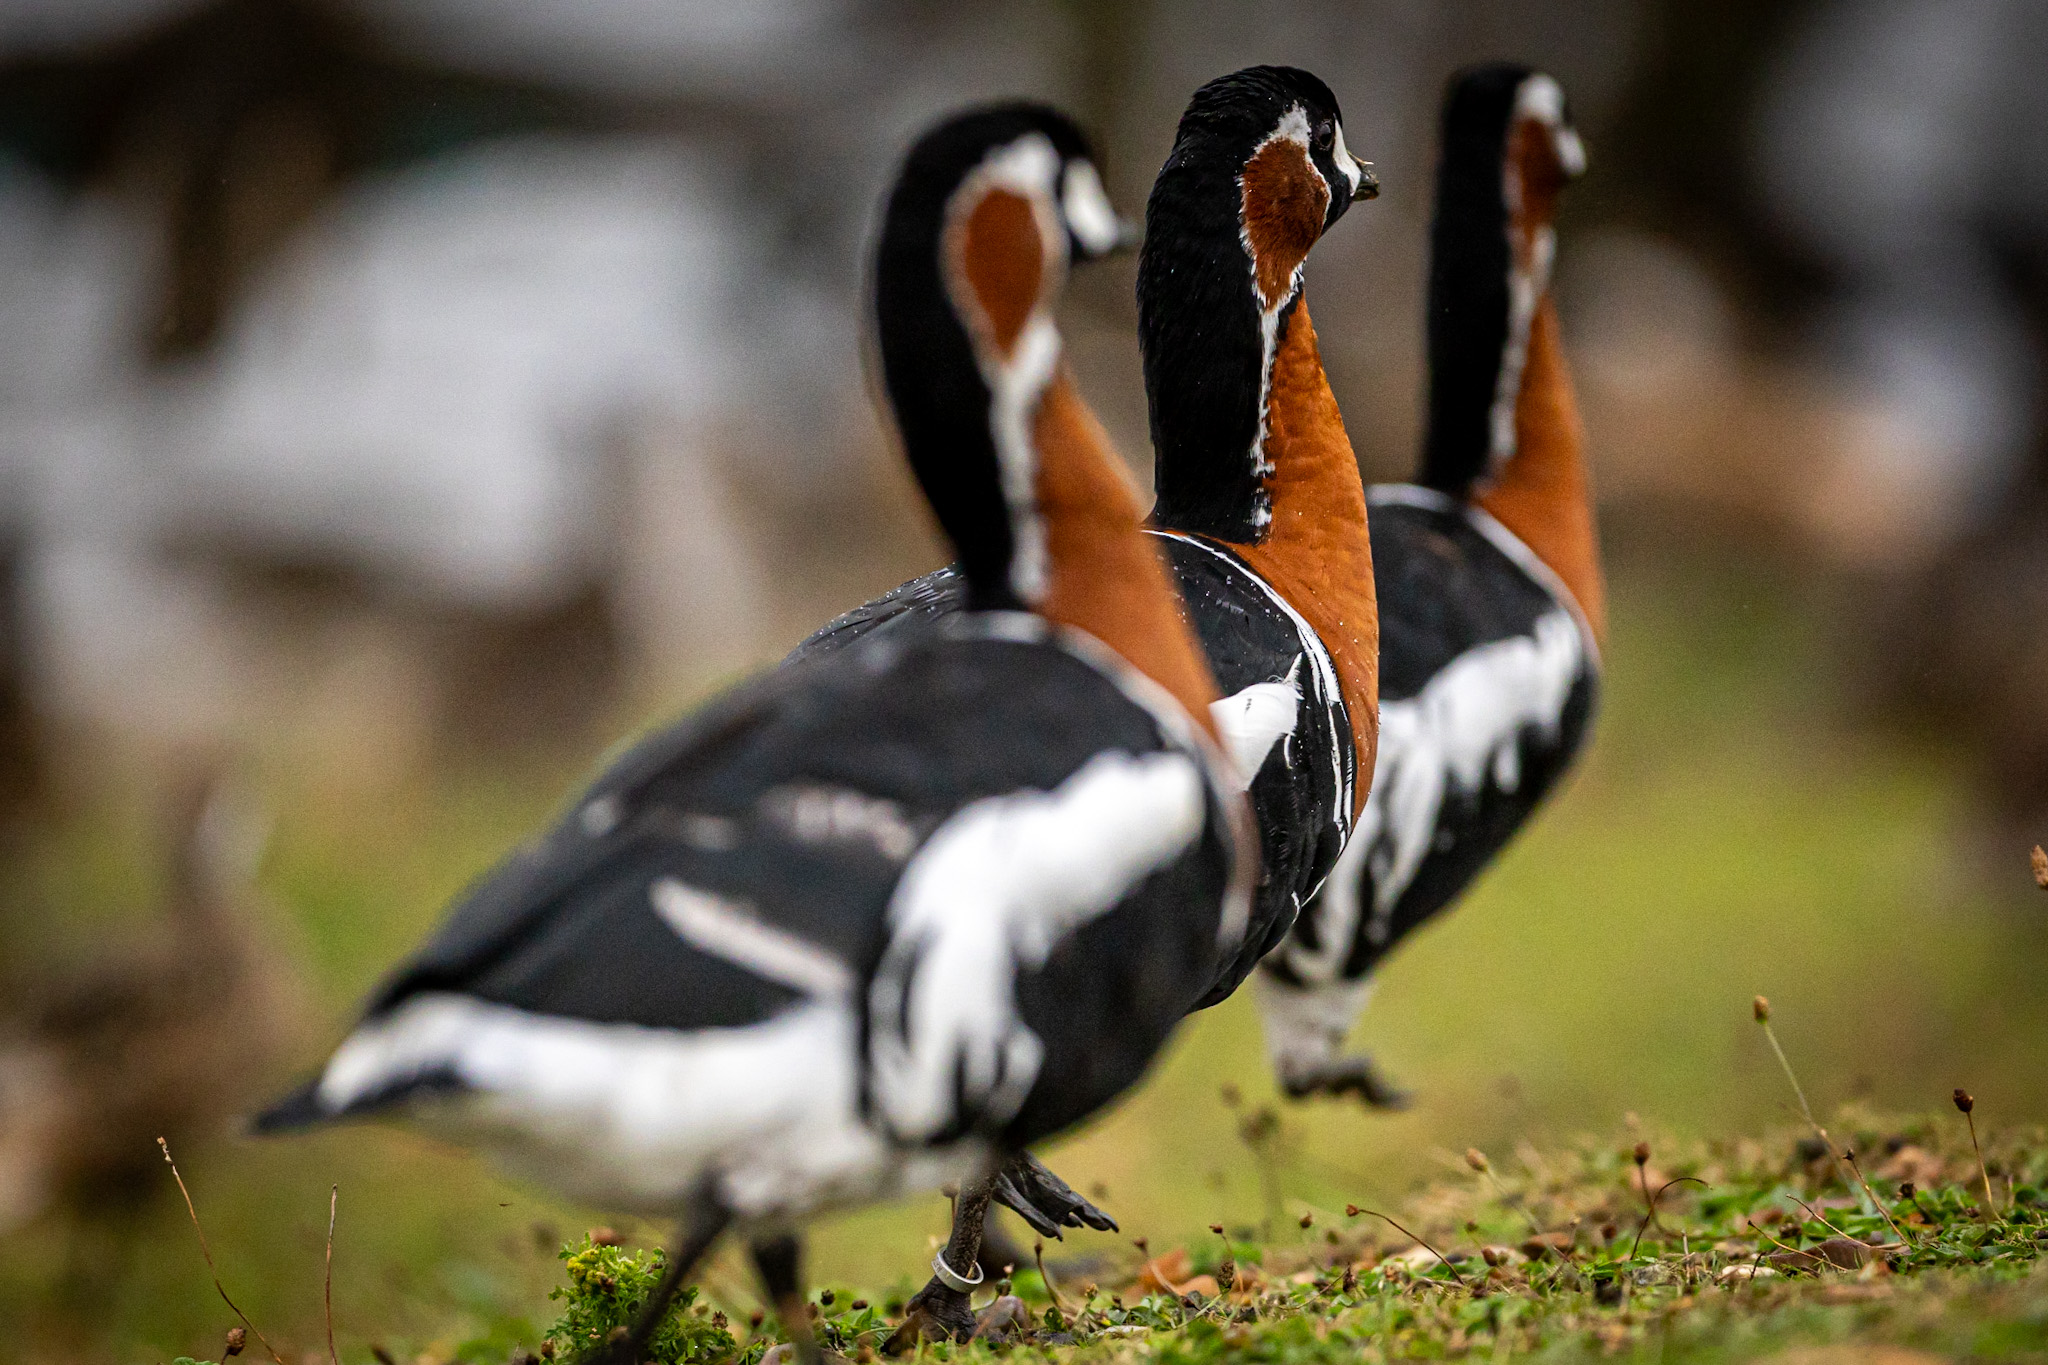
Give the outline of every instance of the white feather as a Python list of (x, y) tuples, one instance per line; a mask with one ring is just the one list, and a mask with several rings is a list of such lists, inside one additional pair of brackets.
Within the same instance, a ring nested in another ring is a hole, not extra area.
[(1179, 854), (1200, 836), (1206, 813), (1203, 776), (1192, 758), (1176, 753), (1100, 754), (1055, 790), (990, 797), (959, 810), (933, 834), (906, 869), (890, 905), (891, 939), (869, 993), (871, 1092), (889, 1129), (902, 1141), (925, 1139), (957, 1121), (956, 1097), (975, 1109), (982, 1122), (999, 1122), (1020, 1107), (1038, 1074), (1043, 1044), (1015, 1012), (1014, 981), (1019, 970), (1041, 966), (1060, 939), (1114, 907), (1135, 884)]
[(1299, 673), (1303, 659), (1298, 655), (1285, 680), (1254, 684), (1210, 704), (1212, 717), (1237, 770), (1240, 792), (1248, 789), (1265, 762), (1275, 743), (1292, 734), (1298, 722), (1300, 701)]
[(458, 994), (427, 993), (360, 1027), (334, 1055), (321, 1081), (320, 1098), (332, 1110), (421, 1073), (450, 1072), (467, 1088), (439, 1099), (416, 1099), (407, 1115), (432, 1132), (479, 1146), (513, 1170), (593, 1202), (657, 1213), (673, 1212), (708, 1177), (716, 1179), (729, 1205), (746, 1217), (809, 1209), (918, 1187), (974, 1158), (969, 1146), (912, 1164), (859, 1120), (856, 1017), (844, 1002), (813, 1002), (752, 1026), (685, 1032), (540, 1015)]
[(1363, 876), (1371, 868), (1375, 898), (1365, 933), (1375, 945), (1386, 941), (1393, 911), (1435, 842), (1445, 802), (1453, 795), (1470, 798), (1489, 780), (1499, 791), (1512, 792), (1521, 784), (1519, 746), (1526, 731), (1554, 738), (1573, 685), (1585, 670), (1586, 654), (1579, 623), (1559, 607), (1538, 618), (1530, 633), (1478, 646), (1456, 657), (1413, 698), (1381, 703), (1377, 769), (1372, 790), (1354, 833), (1312, 908), (1318, 946), (1313, 952), (1291, 937), (1283, 949), (1289, 968), (1306, 983), (1335, 983), (1352, 949), (1360, 922)]

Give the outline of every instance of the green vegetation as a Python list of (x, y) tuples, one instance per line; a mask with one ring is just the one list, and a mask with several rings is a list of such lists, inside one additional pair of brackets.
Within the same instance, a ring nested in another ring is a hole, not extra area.
[[(616, 1333), (628, 1330), (662, 1276), (664, 1254), (660, 1249), (638, 1254), (587, 1239), (579, 1246), (562, 1248), (568, 1283), (548, 1296), (565, 1304), (560, 1317), (547, 1332), (545, 1356), (573, 1359), (601, 1350)], [(646, 1355), (650, 1365), (707, 1365), (732, 1359), (755, 1365), (761, 1350), (752, 1347), (742, 1356), (722, 1312), (714, 1312), (697, 1302), (699, 1289), (692, 1285), (679, 1292), (649, 1342)]]
[[(925, 1359), (1078, 1365), (1151, 1359), (1175, 1365), (1228, 1361), (1318, 1362), (1524, 1356), (1557, 1361), (1627, 1352), (1666, 1359), (1750, 1359), (1787, 1346), (1847, 1343), (1965, 1351), (1981, 1359), (2024, 1359), (2048, 1348), (2048, 1273), (2035, 1267), (2048, 1245), (2048, 1151), (2041, 1134), (1993, 1143), (1982, 1159), (1957, 1116), (1901, 1121), (1848, 1111), (1834, 1125), (1851, 1173), (1872, 1166), (1883, 1209), (1864, 1202), (1827, 1145), (1810, 1135), (1684, 1143), (1583, 1143), (1549, 1154), (1527, 1147), (1503, 1166), (1472, 1150), (1465, 1175), (1425, 1185), (1390, 1222), (1358, 1207), (1300, 1215), (1301, 1237), (1256, 1241), (1251, 1229), (1234, 1229), (1150, 1258), (1141, 1251), (1087, 1285), (1053, 1271), (1058, 1297), (1030, 1270), (1008, 1287), (1029, 1307), (1022, 1326), (995, 1330), (986, 1342), (926, 1346)], [(864, 1298), (819, 1294), (818, 1331), (828, 1347), (869, 1360), (891, 1328)], [(571, 1255), (570, 1311), (606, 1323), (615, 1298), (576, 1268), (593, 1250)], [(752, 1365), (767, 1337), (728, 1353)], [(657, 1353), (658, 1361), (713, 1358)]]
[[(2022, 847), (1978, 865), (1962, 773), (1942, 751), (1851, 723), (1826, 665), (1825, 614), (1786, 575), (1722, 564), (1618, 574), (1608, 688), (1595, 749), (1561, 794), (1455, 912), (1415, 937), (1389, 966), (1358, 1038), (1419, 1101), (1399, 1116), (1277, 1100), (1249, 999), (1236, 998), (1190, 1022), (1140, 1091), (1045, 1156), (1155, 1248), (1187, 1247), (1197, 1274), (1222, 1255), (1207, 1226), (1222, 1223), (1273, 1272), (1339, 1235), (1386, 1252), (1396, 1235), (1341, 1213), (1352, 1202), (1407, 1218), (1445, 1188), (1473, 1197), (1486, 1182), (1458, 1154), (1478, 1146), (1510, 1193), (1540, 1180), (1522, 1154), (1624, 1149), (1647, 1139), (1666, 1178), (1718, 1159), (1695, 1137), (1766, 1132), (1798, 1118), (1777, 1063), (1743, 1003), (1762, 990), (1817, 1113), (1830, 1117), (1846, 1099), (1898, 1113), (1942, 1107), (1943, 1153), (1969, 1139), (1946, 1097), (1959, 1084), (1975, 1092), (1987, 1160), (2010, 1159), (2009, 1135), (2048, 1116), (2048, 999), (2039, 988), (2048, 930)], [(228, 1290), (293, 1365), (325, 1354), (322, 1272), (330, 1185), (341, 1186), (333, 1271), (334, 1328), (343, 1365), (466, 1359), (493, 1365), (540, 1346), (564, 1277), (559, 1248), (605, 1216), (500, 1180), (471, 1156), (374, 1126), (275, 1143), (240, 1140), (226, 1111), (210, 1132), (172, 1140)], [(279, 768), (262, 787), (278, 823), (260, 878), (277, 951), (300, 972), (303, 1027), (277, 1085), (330, 1047), (355, 1001), (433, 925), (449, 897), (550, 815), (595, 754), (515, 764), (447, 766), (394, 788), (354, 789)], [(150, 1132), (140, 1143), (153, 1180), (129, 1213), (50, 1213), (0, 1237), (0, 1313), (9, 1360), (120, 1365), (218, 1357), (232, 1317), (220, 1302)], [(2023, 1343), (2036, 1283), (1994, 1266), (1875, 1276), (1881, 1298), (1821, 1302), (1866, 1283), (1845, 1275), (1764, 1277), (1755, 1287), (1691, 1286), (1696, 1308), (1629, 1326), (1700, 1358), (1864, 1331), (1946, 1352), (1978, 1352), (1973, 1323)], [(154, 916), (157, 833), (133, 784), (108, 783), (70, 801), (46, 839), (0, 870), (24, 917), (9, 950), (35, 962), (78, 962)], [(810, 1237), (809, 1271), (839, 1297), (883, 1305), (919, 1283), (946, 1206), (934, 1197), (822, 1221)], [(1072, 1232), (1047, 1255), (1070, 1306), (1082, 1281), (1118, 1285), (1116, 1264), (1060, 1269), (1129, 1249), (1128, 1239)], [(707, 1265), (700, 1306), (727, 1313), (741, 1342), (754, 1304), (742, 1255), (726, 1247)], [(1565, 1284), (1514, 1309), (1515, 1322), (1563, 1354), (1587, 1349)], [(1478, 1311), (1423, 1267), (1401, 1301), (1411, 1311)], [(1669, 1226), (1714, 1228), (1697, 1186), (1668, 1192)], [(1280, 1313), (1214, 1330), (1315, 1335), (1326, 1320)], [(1586, 1313), (1641, 1316), (1666, 1288), (1645, 1284)], [(1905, 1131), (1847, 1124), (1831, 1131), (1846, 1145)], [(668, 1228), (622, 1224), (634, 1245), (657, 1245)], [(1240, 1134), (1267, 1109), (1278, 1115), (1254, 1148)], [(1015, 1286), (1041, 1319), (1044, 1306), (1027, 1269)], [(1610, 1251), (1582, 1221), (1582, 1261)], [(1446, 1253), (1481, 1245), (1454, 1220)], [(1200, 1326), (1173, 1334), (1171, 1350), (1199, 1350)], [(1873, 1186), (1888, 1158), (1856, 1146)], [(1974, 1168), (1922, 1186), (1925, 1191), (1975, 1182)], [(1086, 1351), (1135, 1352), (1106, 1331)], [(1492, 1237), (1519, 1247), (1512, 1210)], [(1652, 1228), (1640, 1254), (1668, 1256)]]

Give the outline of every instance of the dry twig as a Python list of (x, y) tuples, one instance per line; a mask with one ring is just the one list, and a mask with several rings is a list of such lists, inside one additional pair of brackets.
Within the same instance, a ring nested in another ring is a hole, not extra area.
[(218, 1270), (189, 1192), (169, 1151), (166, 1139), (159, 1135), (157, 1141), (182, 1195), (216, 1288), (220, 1296), (251, 1334), (255, 1336), (278, 1365), (284, 1365), (283, 1360), (259, 1330), (228, 1294), (219, 1276)]
[(332, 1269), (333, 1241), (338, 1201), (338, 1184), (331, 1186), (330, 1197), (330, 1217), (327, 1232), (325, 1252), (325, 1271), (323, 1288), (325, 1327), (330, 1365), (339, 1365), (334, 1339), (332, 1303)]

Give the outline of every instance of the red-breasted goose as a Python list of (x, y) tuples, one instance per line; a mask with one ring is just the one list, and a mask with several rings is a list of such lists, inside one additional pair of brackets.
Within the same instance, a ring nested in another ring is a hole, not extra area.
[[(1371, 781), (1377, 709), (1378, 632), (1366, 500), (1356, 461), (1322, 366), (1302, 287), (1308, 251), (1354, 200), (1378, 193), (1369, 168), (1350, 155), (1336, 99), (1320, 79), (1293, 68), (1253, 67), (1210, 82), (1193, 95), (1150, 197), (1138, 283), (1140, 330), (1159, 493), (1151, 519), (1224, 697), (1214, 709), (1218, 726), (1248, 785), (1261, 836), (1262, 874), (1243, 950), (1204, 984), (1200, 1005), (1223, 1000), (1288, 932), (1302, 906), (1334, 866)], [(825, 626), (794, 653), (793, 661), (826, 656), (870, 635), (915, 631), (957, 609), (966, 601), (961, 569), (948, 567), (911, 582)], [(1115, 1226), (1033, 1162), (1021, 1161), (997, 1196), (1050, 1236), (1063, 1225)]]
[[(384, 987), (317, 1077), (257, 1121), (268, 1132), (356, 1116), (398, 1117), (464, 1142), (583, 1200), (682, 1218), (661, 1299), (729, 1226), (743, 1235), (791, 1334), (808, 1343), (792, 1230), (806, 1214), (959, 1179), (984, 1202), (993, 1165), (1091, 1114), (1139, 1078), (1177, 1022), (1243, 942), (1256, 853), (1232, 768), (1208, 739), (1214, 683), (1188, 630), (1130, 482), (1068, 375), (1052, 313), (1070, 261), (1110, 249), (1120, 230), (1079, 132), (1052, 109), (1015, 103), (956, 117), (912, 149), (890, 198), (875, 259), (873, 301), (881, 376), (907, 455), (964, 568), (969, 609), (916, 638), (888, 635), (746, 684), (612, 763), (553, 829), (466, 893), (440, 932)], [(634, 1360), (659, 1311), (654, 1304), (614, 1358)]]
[(1368, 999), (1373, 971), (1403, 937), (1454, 901), (1539, 807), (1586, 741), (1595, 709), (1605, 617), (1604, 590), (1581, 431), (1550, 289), (1559, 193), (1583, 168), (1584, 154), (1556, 80), (1524, 67), (1496, 63), (1458, 73), (1446, 88), (1428, 300), (1429, 407), (1420, 480), (1368, 490), (1381, 625), (1379, 756), (1370, 799), (1338, 865), (1262, 972), (1257, 993), (1276, 1070), (1290, 1094), (1355, 1092), (1376, 1103), (1399, 1099), (1364, 1056), (1342, 1050)]

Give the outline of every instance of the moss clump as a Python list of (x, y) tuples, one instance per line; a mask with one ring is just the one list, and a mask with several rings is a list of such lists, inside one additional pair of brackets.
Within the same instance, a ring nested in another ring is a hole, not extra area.
[[(580, 1244), (561, 1248), (569, 1283), (550, 1292), (550, 1299), (564, 1304), (562, 1313), (546, 1335), (557, 1359), (576, 1361), (594, 1356), (617, 1330), (630, 1329), (661, 1278), (666, 1257), (660, 1249), (635, 1254), (618, 1246), (594, 1243), (586, 1237)], [(697, 1307), (698, 1289), (688, 1286), (677, 1295), (652, 1338), (645, 1359), (655, 1365), (712, 1365), (733, 1359), (738, 1345), (721, 1314), (706, 1314)]]

